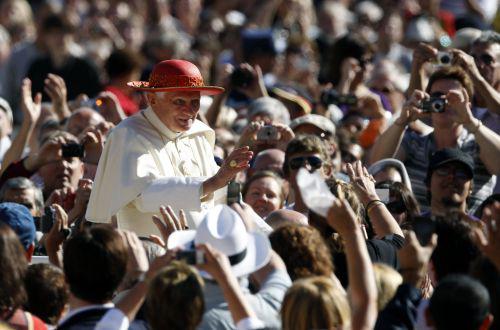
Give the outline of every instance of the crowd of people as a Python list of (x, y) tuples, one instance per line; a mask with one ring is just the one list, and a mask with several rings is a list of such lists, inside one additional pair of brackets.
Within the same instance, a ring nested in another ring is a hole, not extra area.
[(500, 33), (500, 7), (497, 0), (128, 0), (2, 0), (0, 10), (0, 329), (298, 329), (465, 329), (500, 329), (500, 204)]

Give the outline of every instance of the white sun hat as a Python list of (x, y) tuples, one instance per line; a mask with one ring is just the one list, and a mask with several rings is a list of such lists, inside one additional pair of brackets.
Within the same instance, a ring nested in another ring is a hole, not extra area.
[[(237, 277), (247, 275), (261, 268), (269, 262), (271, 251), (271, 246), (269, 240), (266, 235), (255, 232), (247, 232), (243, 221), (237, 213), (229, 207), (225, 205), (218, 205), (206, 213), (196, 230), (177, 231), (172, 233), (169, 238), (167, 244), (168, 249), (180, 248), (186, 250), (194, 249), (195, 246), (201, 244), (209, 244), (216, 249), (228, 256), (233, 273)], [(201, 275), (206, 278), (210, 278), (210, 275), (205, 272), (201, 272)]]

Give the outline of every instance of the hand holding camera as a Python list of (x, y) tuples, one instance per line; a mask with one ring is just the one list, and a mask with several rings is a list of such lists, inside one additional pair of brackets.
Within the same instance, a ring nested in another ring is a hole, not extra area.
[(234, 69), (230, 77), (231, 84), (232, 88), (237, 90), (241, 92), (251, 99), (256, 99), (264, 96), (268, 96), (264, 83), (263, 76), (261, 68), (257, 65), (253, 67), (247, 63), (243, 63)]
[(422, 110), (422, 101), (429, 98), (428, 94), (424, 92), (419, 90), (415, 90), (408, 101), (406, 101), (400, 113), (399, 118), (396, 119), (395, 124), (399, 126), (405, 126), (416, 120), (428, 115), (428, 113)]

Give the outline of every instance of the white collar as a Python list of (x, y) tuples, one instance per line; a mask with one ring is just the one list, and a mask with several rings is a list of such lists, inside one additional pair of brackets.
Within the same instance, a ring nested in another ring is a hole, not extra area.
[(148, 108), (144, 110), (144, 114), (147, 118), (150, 123), (162, 134), (171, 140), (174, 140), (180, 136), (184, 132), (175, 132), (170, 129), (164, 124), (151, 107), (148, 107)]
[(108, 302), (110, 303), (91, 305), (85, 306), (73, 309), (72, 309), (59, 321), (59, 325), (63, 324), (65, 322), (72, 317), (77, 314), (84, 311), (99, 308), (114, 308), (115, 305), (111, 302)]

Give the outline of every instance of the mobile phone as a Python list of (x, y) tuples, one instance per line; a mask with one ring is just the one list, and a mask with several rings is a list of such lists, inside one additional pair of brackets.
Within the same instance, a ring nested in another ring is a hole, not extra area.
[(41, 218), (40, 221), (40, 225), (42, 233), (49, 233), (55, 221), (55, 209), (51, 206), (46, 206), (44, 209), (44, 214)]
[(279, 140), (279, 133), (276, 127), (275, 127), (271, 125), (266, 125), (261, 128), (257, 133), (257, 140), (261, 140), (270, 141), (268, 140), (274, 141)]
[(74, 157), (83, 158), (85, 153), (84, 146), (80, 144), (76, 143), (72, 142), (74, 143), (63, 144), (61, 147), (62, 151), (62, 157), (65, 158), (69, 158)]
[(380, 199), (383, 203), (388, 203), (390, 199), (390, 190), (387, 188), (378, 188), (377, 187), (376, 192)]
[(422, 246), (426, 246), (429, 243), (432, 236), (436, 231), (436, 224), (434, 219), (427, 217), (418, 216), (414, 218), (414, 219), (411, 223), (412, 229), (415, 233), (417, 238)]
[(227, 193), (227, 205), (230, 205), (234, 203), (241, 203), (242, 198), (241, 193), (241, 184), (237, 182), (233, 181), (232, 181), (228, 184)]
[(176, 260), (181, 260), (185, 262), (190, 265), (203, 264), (205, 261), (204, 252), (200, 250), (181, 250), (176, 253)]

